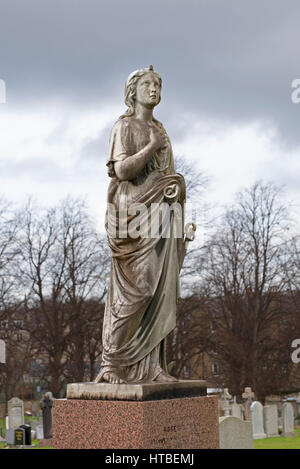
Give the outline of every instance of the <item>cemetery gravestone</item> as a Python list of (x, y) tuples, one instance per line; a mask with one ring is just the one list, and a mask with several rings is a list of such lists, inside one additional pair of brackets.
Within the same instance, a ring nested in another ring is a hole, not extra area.
[(229, 402), (232, 397), (229, 393), (228, 390), (228, 388), (224, 388), (224, 390), (221, 397), (222, 401), (222, 405), (223, 415), (226, 416), (230, 416), (230, 406)]
[(266, 434), (264, 433), (263, 422), (263, 407), (261, 403), (257, 401), (254, 401), (251, 405), (250, 409), (251, 415), (252, 424), (253, 436), (254, 439), (261, 439), (266, 438)]
[(38, 420), (38, 424), (42, 426), (43, 424), (43, 414), (42, 410), (39, 410), (37, 414)]
[(250, 408), (252, 404), (254, 396), (254, 392), (252, 392), (251, 387), (245, 387), (245, 390), (242, 396), (245, 401), (244, 405), (245, 419), (246, 420), (251, 420), (251, 415)]
[(234, 417), (238, 418), (242, 420), (244, 420), (243, 406), (242, 405), (237, 403), (233, 403), (232, 405), (231, 403), (231, 415)]
[(20, 427), (20, 426), (24, 424), (24, 406), (23, 401), (18, 398), (12, 398), (8, 403), (8, 418), (9, 428), (12, 429), (16, 429)]
[(265, 432), (267, 437), (277, 437), (279, 436), (278, 431), (278, 413), (277, 406), (275, 405), (266, 405), (263, 410), (264, 414), (264, 426)]
[(17, 445), (25, 445), (25, 431), (22, 427), (15, 429), (14, 434), (15, 432), (15, 439), (14, 444)]
[(43, 414), (43, 425), (44, 439), (48, 439), (52, 438), (52, 414), (53, 400), (54, 400), (51, 392), (50, 392), (45, 393), (45, 394), (40, 402), (40, 406), (42, 410)]
[(292, 404), (285, 402), (282, 408), (283, 433), (283, 436), (288, 437), (296, 436), (294, 430), (294, 412)]
[(6, 429), (5, 436), (6, 443), (9, 445), (14, 445), (15, 443), (15, 430), (13, 429)]
[(20, 427), (21, 428), (24, 430), (24, 437), (25, 445), (31, 445), (31, 429), (30, 425), (25, 424)]
[(31, 407), (31, 411), (32, 415), (36, 416), (40, 410), (39, 405), (38, 403), (34, 401), (33, 403), (32, 401)]
[(43, 426), (41, 425), (37, 425), (36, 430), (36, 438), (40, 440), (44, 439), (44, 435)]
[(220, 449), (253, 449), (252, 425), (250, 421), (243, 421), (235, 417), (231, 416), (225, 416), (219, 418), (219, 429), (220, 445)]

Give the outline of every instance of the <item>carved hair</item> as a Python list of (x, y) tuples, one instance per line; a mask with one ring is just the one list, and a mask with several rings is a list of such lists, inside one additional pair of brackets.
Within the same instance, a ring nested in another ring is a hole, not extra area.
[(125, 87), (125, 103), (128, 107), (127, 111), (119, 118), (129, 117), (134, 115), (135, 109), (135, 104), (136, 86), (138, 81), (141, 77), (147, 73), (152, 72), (159, 78), (160, 84), (162, 83), (161, 78), (157, 72), (155, 72), (151, 64), (148, 68), (137, 70), (131, 73), (128, 78)]

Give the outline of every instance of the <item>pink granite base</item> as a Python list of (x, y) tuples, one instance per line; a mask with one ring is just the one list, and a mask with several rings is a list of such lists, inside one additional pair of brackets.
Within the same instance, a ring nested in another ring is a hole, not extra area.
[(57, 449), (198, 449), (205, 448), (214, 449), (219, 448), (218, 398), (214, 396), (207, 396), (203, 397), (181, 398), (137, 402), (131, 401), (78, 400), (74, 399), (59, 399), (54, 401), (53, 410), (53, 447)]
[(47, 438), (49, 439), (45, 439), (39, 440), (38, 447), (41, 448), (47, 447), (51, 447), (53, 446), (52, 439), (53, 438)]

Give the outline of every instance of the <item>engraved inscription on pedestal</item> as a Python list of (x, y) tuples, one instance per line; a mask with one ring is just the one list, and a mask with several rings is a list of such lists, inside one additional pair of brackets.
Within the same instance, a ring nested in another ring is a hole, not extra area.
[(175, 418), (177, 417), (169, 417), (173, 420), (170, 424), (166, 424), (157, 425), (155, 432), (158, 435), (154, 438), (152, 437), (145, 440), (145, 444), (152, 448), (176, 448), (180, 449), (188, 437), (190, 442), (195, 444), (200, 440), (208, 438), (211, 431), (211, 429), (207, 428), (204, 421), (202, 423), (196, 423), (188, 414), (180, 417), (180, 421)]

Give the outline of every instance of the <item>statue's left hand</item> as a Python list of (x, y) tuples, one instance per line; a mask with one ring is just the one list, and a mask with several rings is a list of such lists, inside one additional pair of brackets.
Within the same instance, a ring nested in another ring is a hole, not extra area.
[(195, 223), (191, 222), (190, 222), (186, 224), (185, 229), (185, 241), (189, 241), (189, 242), (194, 240), (195, 239), (195, 235), (196, 227)]
[(164, 196), (168, 203), (171, 204), (177, 202), (180, 196), (180, 188), (178, 184), (174, 183), (166, 187), (164, 191)]

